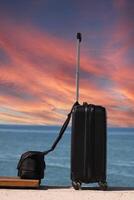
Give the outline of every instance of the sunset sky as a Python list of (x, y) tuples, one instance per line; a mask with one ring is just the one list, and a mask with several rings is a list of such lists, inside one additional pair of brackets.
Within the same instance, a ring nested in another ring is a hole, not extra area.
[(76, 32), (82, 32), (83, 38), (81, 45), (81, 58), (80, 103), (87, 101), (89, 103), (102, 105), (106, 107), (107, 111), (109, 127), (134, 127), (134, 0), (34, 0), (0, 0), (0, 124), (31, 124), (54, 125), (59, 125), (63, 123), (75, 99), (75, 79), (76, 57)]

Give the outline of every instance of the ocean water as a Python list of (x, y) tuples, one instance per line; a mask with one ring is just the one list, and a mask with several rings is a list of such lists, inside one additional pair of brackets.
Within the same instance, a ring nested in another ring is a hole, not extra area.
[[(0, 125), (0, 176), (17, 176), (17, 164), (22, 153), (31, 150), (37, 150), (41, 151), (46, 150), (51, 146), (59, 131), (61, 127), (33, 126), (11, 125)], [(107, 152), (107, 180), (109, 186), (119, 187), (134, 187), (134, 129), (127, 128), (125, 129), (116, 128), (112, 129), (108, 129)], [(42, 185), (67, 186), (71, 186), (70, 173), (70, 129), (68, 128), (65, 133), (62, 139), (56, 148), (54, 152), (52, 152), (46, 156), (46, 166), (45, 177), (42, 181)]]

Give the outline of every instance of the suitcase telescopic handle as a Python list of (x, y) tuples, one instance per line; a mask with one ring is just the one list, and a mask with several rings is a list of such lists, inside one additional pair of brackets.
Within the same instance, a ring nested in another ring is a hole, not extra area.
[(80, 101), (79, 100), (79, 78), (80, 64), (80, 42), (82, 41), (82, 37), (81, 33), (77, 33), (77, 54), (76, 69), (76, 102)]

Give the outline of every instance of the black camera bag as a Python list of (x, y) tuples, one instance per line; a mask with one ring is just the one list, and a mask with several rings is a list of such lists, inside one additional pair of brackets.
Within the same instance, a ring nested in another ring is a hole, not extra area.
[(29, 151), (22, 154), (22, 155), (19, 162), (17, 167), (18, 171), (18, 176), (19, 176), (23, 179), (39, 179), (39, 180), (43, 178), (44, 178), (44, 171), (46, 167), (44, 159), (44, 154), (42, 152), (36, 151)]

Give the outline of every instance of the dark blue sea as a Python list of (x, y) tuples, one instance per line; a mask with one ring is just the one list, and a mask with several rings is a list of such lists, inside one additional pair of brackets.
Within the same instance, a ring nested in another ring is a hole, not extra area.
[[(61, 127), (50, 126), (52, 127), (42, 126), (34, 126), (12, 125), (0, 125), (0, 176), (17, 176), (17, 164), (22, 153), (31, 150), (37, 150), (41, 151), (46, 150), (51, 146), (59, 131)], [(108, 130), (108, 142), (107, 147), (108, 151), (107, 156), (107, 177), (108, 185), (113, 186), (130, 187), (134, 187), (134, 128), (112, 128)], [(54, 152), (50, 153), (46, 158), (46, 168), (45, 177), (42, 181), (43, 185), (67, 186), (71, 185), (70, 176), (70, 129), (68, 128), (60, 142)]]

